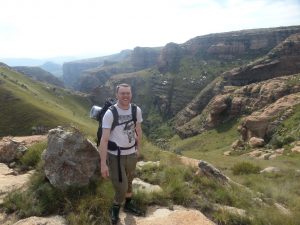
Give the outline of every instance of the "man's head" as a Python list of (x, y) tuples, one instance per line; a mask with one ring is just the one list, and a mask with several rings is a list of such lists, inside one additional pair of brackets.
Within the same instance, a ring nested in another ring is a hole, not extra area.
[(123, 83), (116, 87), (116, 97), (118, 100), (118, 105), (122, 108), (128, 108), (132, 98), (131, 86), (129, 84)]

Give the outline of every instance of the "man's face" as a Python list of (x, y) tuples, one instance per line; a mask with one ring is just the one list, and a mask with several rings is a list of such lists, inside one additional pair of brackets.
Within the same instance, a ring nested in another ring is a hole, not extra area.
[(123, 86), (119, 87), (118, 91), (116, 95), (116, 96), (118, 100), (120, 105), (124, 106), (128, 106), (130, 104), (132, 97), (131, 88), (129, 87), (121, 87)]

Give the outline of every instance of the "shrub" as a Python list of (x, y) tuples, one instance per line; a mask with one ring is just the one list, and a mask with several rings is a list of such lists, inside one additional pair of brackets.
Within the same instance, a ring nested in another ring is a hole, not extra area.
[(234, 175), (250, 174), (254, 174), (259, 173), (259, 171), (262, 169), (258, 166), (256, 166), (248, 162), (240, 162), (242, 163), (238, 163), (233, 166), (232, 169)]
[(36, 167), (41, 160), (41, 155), (43, 151), (47, 146), (47, 143), (45, 142), (42, 142), (35, 144), (28, 148), (28, 149), (25, 153), (21, 158), (20, 161), (22, 166), (29, 167)]

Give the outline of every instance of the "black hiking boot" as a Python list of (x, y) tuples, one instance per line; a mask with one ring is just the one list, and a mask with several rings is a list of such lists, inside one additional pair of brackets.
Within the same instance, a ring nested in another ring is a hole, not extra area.
[(144, 216), (145, 214), (145, 212), (144, 212), (137, 207), (131, 199), (132, 198), (126, 198), (125, 204), (124, 207), (124, 212), (130, 213), (136, 216)]
[(118, 223), (119, 219), (119, 217), (120, 205), (114, 204), (113, 205), (110, 210), (110, 214), (112, 225), (116, 225)]

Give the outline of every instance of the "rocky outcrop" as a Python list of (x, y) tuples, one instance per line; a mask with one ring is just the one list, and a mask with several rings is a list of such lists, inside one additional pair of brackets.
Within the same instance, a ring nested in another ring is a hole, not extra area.
[(294, 74), (300, 72), (300, 63), (299, 65), (300, 57), (300, 33), (298, 33), (288, 37), (280, 43), (271, 51), (264, 57), (245, 66), (237, 68), (225, 73), (224, 76), (225, 80), (228, 85), (245, 85), (256, 82), (269, 79), (280, 76)]
[[(199, 97), (194, 99), (184, 110), (177, 114), (176, 118), (177, 118), (175, 126), (177, 133), (182, 137), (186, 137), (194, 135), (216, 126), (227, 120), (251, 113), (263, 108), (273, 103), (279, 99), (290, 94), (300, 92), (300, 80), (299, 82), (300, 74), (295, 75), (280, 77), (257, 83), (255, 83), (241, 87), (229, 87), (227, 86), (223, 87), (219, 84), (219, 89), (208, 89), (210, 90), (209, 94), (203, 95), (199, 95)], [(195, 112), (200, 111), (198, 116)]]
[(157, 63), (161, 48), (140, 47), (139, 47), (135, 47), (132, 53), (131, 58), (131, 62), (136, 71), (155, 66)]
[(249, 140), (252, 137), (256, 137), (268, 140), (275, 130), (277, 126), (293, 112), (293, 107), (300, 104), (300, 93), (295, 93), (297, 94), (292, 94), (281, 98), (274, 103), (270, 105), (264, 109), (260, 111), (255, 112), (243, 119), (241, 123), (240, 131), (243, 139), (245, 141)]
[(47, 177), (52, 185), (56, 187), (61, 188), (67, 187), (71, 185), (87, 185), (94, 174), (98, 171), (99, 165), (99, 154), (95, 145), (83, 136), (80, 132), (76, 130), (72, 130), (68, 131), (58, 127), (58, 128), (50, 130), (48, 136), (48, 145), (47, 149), (43, 152), (42, 157), (44, 161), (44, 169), (46, 177)]
[(189, 129), (180, 128), (203, 111), (204, 109), (213, 97), (218, 94), (221, 93), (222, 89), (223, 89), (220, 82), (220, 79), (216, 79), (201, 91), (184, 109), (177, 113), (175, 117), (175, 124), (174, 124), (176, 129), (180, 134), (180, 136), (189, 136), (189, 134), (185, 132)]
[(183, 55), (183, 51), (182, 47), (178, 44), (174, 43), (168, 43), (162, 50), (160, 56), (159, 55), (158, 67), (161, 72), (166, 73), (167, 71), (171, 72), (175, 72), (178, 70), (180, 61)]
[(300, 26), (296, 26), (292, 27), (283, 27), (267, 29), (256, 29), (240, 31), (228, 32), (224, 33), (212, 34), (196, 37), (181, 45), (187, 55), (188, 54), (195, 56), (201, 56), (205, 58), (211, 58), (228, 59), (230, 60), (242, 57), (246, 55), (251, 56), (256, 56), (263, 55), (267, 53), (277, 45), (291, 35), (300, 32)]
[(33, 79), (41, 82), (45, 82), (51, 84), (61, 87), (64, 87), (64, 85), (62, 81), (58, 78), (52, 74), (39, 67), (32, 67), (20, 66), (16, 66), (18, 67), (13, 67), (13, 69)]

